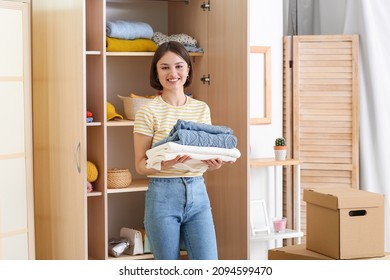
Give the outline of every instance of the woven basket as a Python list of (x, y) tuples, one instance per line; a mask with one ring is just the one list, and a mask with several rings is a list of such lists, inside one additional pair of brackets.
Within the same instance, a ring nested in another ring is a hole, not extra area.
[(123, 188), (127, 187), (131, 184), (132, 180), (131, 172), (127, 169), (120, 169), (114, 168), (108, 170), (107, 179), (107, 187), (110, 189)]
[(119, 95), (117, 95), (119, 98), (123, 100), (125, 114), (127, 119), (131, 120), (135, 120), (135, 116), (140, 107), (146, 104), (152, 100), (151, 98), (140, 98), (126, 97)]

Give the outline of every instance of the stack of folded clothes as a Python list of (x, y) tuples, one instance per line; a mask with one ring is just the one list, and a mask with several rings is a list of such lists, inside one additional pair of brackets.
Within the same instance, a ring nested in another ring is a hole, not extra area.
[(122, 20), (115, 20), (113, 21), (107, 21), (106, 26), (106, 50), (109, 52), (154, 52), (157, 48), (157, 44), (152, 40), (153, 32), (154, 34), (152, 27), (148, 23), (136, 21)]
[(169, 36), (164, 34), (160, 32), (154, 32), (152, 39), (158, 46), (166, 42), (171, 41), (175, 41), (180, 43), (185, 47), (188, 52), (203, 52), (203, 48), (198, 47), (198, 45), (197, 40), (189, 35), (183, 33), (177, 34), (173, 34)]
[(88, 111), (86, 113), (86, 122), (89, 123), (93, 122), (93, 116), (92, 112)]
[(241, 156), (240, 152), (236, 147), (237, 143), (237, 139), (233, 134), (233, 130), (225, 126), (216, 126), (188, 121), (178, 120), (168, 136), (164, 139), (153, 145), (153, 147), (146, 152), (147, 158), (147, 168), (153, 168), (157, 170), (161, 170), (161, 162), (173, 159), (178, 155), (188, 155), (192, 158), (184, 163), (177, 163), (173, 168), (179, 170), (187, 170), (193, 172), (205, 172), (209, 166), (201, 161), (204, 160), (219, 158), (226, 162), (235, 162)]

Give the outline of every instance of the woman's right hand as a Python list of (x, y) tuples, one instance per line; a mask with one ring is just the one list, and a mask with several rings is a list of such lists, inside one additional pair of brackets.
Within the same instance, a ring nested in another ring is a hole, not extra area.
[(179, 163), (183, 163), (191, 159), (192, 158), (188, 155), (179, 155), (174, 158), (175, 159), (164, 161), (161, 162), (161, 170), (165, 170), (169, 169), (175, 165), (175, 164)]

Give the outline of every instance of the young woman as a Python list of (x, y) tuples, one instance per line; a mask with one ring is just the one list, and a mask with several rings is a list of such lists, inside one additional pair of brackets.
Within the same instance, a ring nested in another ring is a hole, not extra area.
[[(140, 174), (149, 176), (149, 187), (146, 193), (145, 215), (144, 220), (145, 228), (155, 259), (180, 259), (180, 241), (183, 240), (189, 259), (218, 259), (217, 248), (214, 226), (209, 199), (202, 174), (184, 170), (178, 170), (171, 167), (178, 163), (184, 163), (192, 158), (187, 155), (179, 155), (174, 159), (161, 162), (161, 170), (146, 167), (147, 156), (146, 152), (154, 144), (167, 137), (178, 119), (200, 123), (211, 124), (209, 107), (206, 103), (189, 97), (185, 94), (184, 89), (191, 84), (193, 72), (190, 57), (184, 46), (179, 43), (171, 41), (160, 45), (155, 54), (152, 62), (150, 74), (150, 85), (161, 92), (158, 96), (138, 111), (136, 115), (134, 130), (135, 170)], [(208, 170), (215, 170), (221, 167), (224, 162), (220, 158), (202, 161), (208, 165)]]

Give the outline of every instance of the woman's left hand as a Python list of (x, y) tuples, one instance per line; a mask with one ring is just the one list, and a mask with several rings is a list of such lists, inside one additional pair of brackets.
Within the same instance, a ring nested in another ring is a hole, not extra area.
[(225, 162), (220, 159), (221, 158), (215, 158), (217, 159), (203, 160), (201, 161), (208, 165), (208, 171), (210, 171), (218, 169), (222, 166)]

